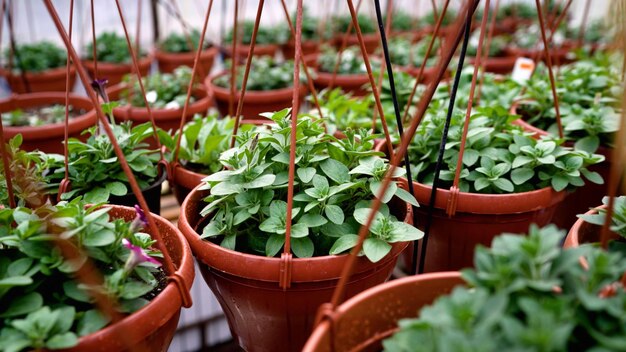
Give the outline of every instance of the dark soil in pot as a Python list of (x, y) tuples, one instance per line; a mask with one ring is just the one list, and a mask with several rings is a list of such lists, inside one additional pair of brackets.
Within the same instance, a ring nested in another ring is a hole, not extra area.
[[(38, 149), (47, 153), (63, 153), (63, 144), (65, 127), (64, 124), (64, 111), (63, 113), (63, 121), (39, 126), (4, 126), (4, 137), (8, 140), (18, 134), (22, 134), (23, 140), (21, 148), (29, 151)], [(58, 104), (64, 106), (65, 104), (65, 93), (59, 92), (46, 92), (44, 93), (37, 93), (12, 95), (5, 99), (0, 100), (0, 113), (5, 114), (19, 109), (23, 111), (30, 111), (46, 106), (50, 106)], [(83, 130), (92, 126), (96, 123), (96, 115), (91, 100), (71, 93), (69, 97), (69, 102), (73, 109), (74, 118), (70, 118), (68, 127), (69, 137), (78, 138), (82, 140), (86, 140), (86, 136), (80, 136)]]
[[(24, 76), (27, 82), (29, 90), (25, 84), (21, 74), (0, 68), (0, 76), (5, 77), (12, 91), (18, 94), (44, 92), (66, 92), (66, 66), (62, 67), (56, 68), (36, 73), (26, 72)], [(74, 66), (70, 66), (70, 91), (72, 91), (75, 82), (76, 70)]]
[[(199, 213), (203, 204), (201, 200), (207, 193), (196, 188), (192, 191), (183, 204), (179, 224), (180, 229), (186, 236), (199, 263), (204, 279), (217, 297), (228, 319), (234, 338), (247, 351), (300, 351), (311, 332), (318, 307), (322, 304), (329, 301), (345, 264), (347, 255), (292, 259), (291, 287), (286, 290), (281, 289), (278, 284), (282, 259), (246, 254), (229, 250), (207, 241), (203, 241), (199, 236), (203, 225)], [(392, 248), (392, 252), (378, 263), (371, 263), (365, 257), (358, 258), (355, 273), (351, 278), (346, 288), (348, 298), (388, 279), (399, 254), (406, 247), (407, 243), (395, 243)], [(410, 209), (405, 204), (405, 213)]]

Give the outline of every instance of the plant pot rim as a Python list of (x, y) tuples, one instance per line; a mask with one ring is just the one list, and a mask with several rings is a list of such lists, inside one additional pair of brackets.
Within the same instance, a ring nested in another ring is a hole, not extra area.
[[(293, 95), (294, 86), (271, 90), (251, 90), (247, 89), (244, 97), (244, 101), (250, 103), (268, 103), (268, 101), (272, 101), (290, 99)], [(213, 83), (218, 78), (230, 74), (229, 71), (224, 70), (214, 75), (208, 76), (204, 82), (209, 91), (217, 98), (227, 99), (230, 95), (230, 88), (225, 88)], [(301, 82), (300, 91), (301, 98), (307, 94), (307, 88), (306, 84)], [(238, 88), (235, 93), (235, 98), (238, 99), (242, 93)]]
[[(22, 134), (25, 140), (35, 140), (48, 139), (53, 136), (64, 135), (65, 126), (65, 122), (61, 122), (37, 126), (3, 126), (5, 135), (10, 138), (18, 134)], [(82, 105), (86, 112), (74, 118), (69, 119), (68, 130), (70, 134), (79, 132), (96, 123), (96, 112), (90, 99), (73, 93), (69, 93), (69, 101), (70, 105)], [(10, 105), (15, 104), (21, 104), (30, 107), (43, 106), (39, 101), (58, 101), (58, 104), (65, 104), (65, 92), (35, 92), (37, 93), (13, 94), (0, 100), (0, 106), (6, 104)], [(9, 111), (1, 111), (4, 113)]]
[[(164, 289), (145, 306), (116, 322), (96, 332), (79, 338), (78, 345), (69, 350), (100, 346), (104, 342), (118, 340), (117, 344), (124, 346), (124, 344), (132, 345), (141, 342), (141, 338), (157, 330), (162, 323), (170, 319), (182, 305), (182, 297), (175, 282), (170, 281)], [(175, 273), (182, 278), (184, 289), (189, 290), (193, 282), (194, 275), (194, 267), (191, 250), (180, 231), (172, 223), (158, 215), (152, 214), (157, 224), (160, 229), (167, 229), (176, 235), (175, 239), (180, 247), (181, 256), (179, 265), (174, 264), (176, 269)], [(135, 209), (130, 207), (109, 204), (103, 206), (113, 208), (113, 212), (117, 211), (135, 214)], [(163, 309), (168, 307), (179, 306), (175, 309)], [(129, 336), (129, 340), (125, 340), (122, 336)], [(127, 333), (133, 331), (132, 335)]]
[[(178, 225), (191, 247), (197, 260), (219, 271), (250, 279), (271, 282), (279, 282), (281, 262), (281, 258), (269, 257), (244, 253), (227, 249), (211, 242), (201, 239), (198, 233), (189, 222), (188, 211), (196, 211), (199, 215), (200, 210), (197, 206), (207, 192), (198, 189), (203, 185), (198, 185), (188, 195), (181, 206), (181, 211)], [(333, 277), (337, 279), (341, 276), (342, 270), (348, 258), (348, 254), (332, 255), (307, 258), (292, 258), (292, 283), (303, 282), (324, 281)], [(355, 274), (385, 265), (390, 260), (394, 260), (401, 251), (408, 246), (408, 242), (398, 242), (392, 244), (392, 251), (377, 263), (373, 263), (363, 256), (357, 258)], [(407, 205), (407, 218), (412, 216), (411, 206)], [(250, 268), (265, 269), (253, 272)]]
[[(581, 244), (590, 243), (592, 242), (584, 241), (581, 234), (586, 232), (582, 230), (588, 227), (596, 227), (601, 232), (601, 226), (593, 224), (586, 222), (583, 218), (578, 218), (568, 233), (563, 244), (563, 248), (571, 248), (580, 246)], [(601, 205), (591, 209), (584, 213), (584, 215), (593, 215), (598, 214), (600, 209), (607, 210), (607, 205)], [(609, 240), (616, 240), (623, 239), (618, 234), (610, 230), (609, 231)], [(599, 238), (594, 242), (599, 242), (601, 238)], [(598, 237), (600, 236), (600, 232), (598, 232)]]
[[(334, 343), (333, 338), (335, 338), (331, 333), (334, 324), (342, 324), (342, 318), (351, 311), (358, 311), (367, 308), (368, 303), (374, 305), (373, 298), (390, 291), (395, 291), (399, 288), (406, 286), (420, 286), (420, 283), (436, 281), (455, 283), (458, 285), (464, 284), (460, 271), (446, 271), (444, 272), (428, 273), (396, 279), (373, 287), (363, 291), (347, 300), (338, 306), (333, 315), (335, 321), (327, 320), (323, 320), (319, 325), (315, 327), (303, 349), (303, 352), (313, 352), (318, 351), (321, 343), (326, 342), (332, 347)], [(395, 332), (395, 329), (384, 331), (371, 331), (371, 326), (368, 331), (372, 334), (360, 344), (355, 346), (345, 346), (355, 351), (370, 350), (372, 344), (390, 336), (389, 333)], [(391, 319), (382, 315), (379, 319)], [(390, 315), (394, 316), (397, 314), (389, 312)], [(415, 312), (415, 316), (420, 312)], [(355, 316), (350, 319), (355, 320)]]
[[(123, 63), (116, 63), (98, 60), (97, 64), (98, 68), (98, 71), (103, 70), (107, 71), (120, 72), (129, 72), (134, 70), (134, 65), (132, 61)], [(151, 54), (146, 54), (145, 56), (139, 57), (137, 62), (139, 66), (147, 66), (151, 65), (153, 58)], [(92, 59), (83, 58), (82, 63), (86, 69), (91, 70), (95, 70), (94, 60)]]
[[(206, 112), (211, 105), (212, 97), (202, 85), (198, 84), (192, 91), (192, 96), (197, 99), (187, 107), (187, 115), (192, 117), (195, 113)], [(112, 110), (115, 118), (134, 120), (140, 122), (146, 122), (150, 121), (147, 107), (136, 107), (129, 104), (116, 107)], [(182, 116), (183, 106), (177, 109), (155, 108), (150, 108), (155, 122), (178, 119)], [(122, 82), (106, 89), (108, 95), (118, 97), (111, 100), (117, 100), (121, 92), (128, 87), (128, 83)]]
[[(153, 55), (156, 60), (161, 61), (180, 60), (185, 59), (189, 59), (194, 60), (196, 53), (196, 51), (180, 52), (170, 52), (163, 50), (159, 47), (154, 49)], [(215, 45), (202, 50), (200, 55), (200, 59), (207, 59), (213, 57), (218, 54), (219, 49)]]
[[(65, 63), (64, 65), (57, 67), (35, 72), (29, 71), (24, 72), (26, 78), (33, 81), (51, 79), (60, 79), (65, 77), (67, 70)], [(13, 79), (21, 79), (21, 76), (18, 72), (17, 74), (10, 70), (4, 67), (0, 68), (0, 76), (4, 76), (9, 77)], [(75, 65), (71, 64), (70, 67), (70, 75), (75, 74), (76, 70)]]

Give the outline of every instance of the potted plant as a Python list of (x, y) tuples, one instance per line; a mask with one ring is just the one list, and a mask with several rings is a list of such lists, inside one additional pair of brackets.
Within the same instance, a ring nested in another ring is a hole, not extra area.
[[(181, 204), (189, 192), (201, 183), (205, 177), (221, 170), (223, 166), (219, 160), (220, 154), (229, 148), (235, 122), (231, 117), (218, 118), (218, 114), (214, 113), (203, 117), (197, 115), (183, 127), (177, 164), (173, 165), (173, 174), (169, 176), (169, 181), (177, 200)], [(176, 142), (180, 132), (176, 131), (173, 135), (164, 133), (160, 134), (161, 144), (170, 151), (169, 159), (171, 164), (173, 158), (172, 155), (176, 147)], [(239, 133), (243, 133), (252, 129), (254, 125), (247, 123), (240, 126)]]
[[(420, 35), (426, 35), (433, 34), (437, 21), (438, 17), (435, 17), (435, 12), (431, 10), (420, 18), (418, 22), (420, 29)], [(440, 28), (437, 36), (443, 37), (447, 36), (451, 30), (451, 26), (458, 15), (456, 11), (452, 8), (448, 8), (442, 20)], [(437, 11), (437, 16), (441, 16), (441, 11)]]
[[(152, 114), (157, 126), (165, 131), (177, 129), (180, 125), (189, 83), (192, 78), (191, 69), (185, 66), (176, 68), (172, 73), (154, 73), (142, 79), (146, 95), (146, 99), (150, 105)], [(151, 121), (138, 81), (125, 79), (122, 83), (107, 89), (107, 94), (112, 101), (118, 101), (113, 110), (113, 115), (118, 122), (125, 121), (131, 121), (136, 125)], [(200, 84), (196, 84), (192, 90), (190, 101), (186, 114), (186, 118), (190, 118), (196, 114), (204, 115), (211, 105), (211, 98), (205, 88)]]
[[(559, 83), (558, 88), (560, 113), (564, 136), (570, 146), (590, 152), (596, 152), (605, 156), (606, 161), (590, 168), (604, 178), (608, 177), (612, 161), (610, 158), (615, 134), (619, 127), (620, 113), (617, 108), (621, 94), (619, 74), (611, 65), (609, 57), (596, 56), (593, 60), (582, 60), (562, 68), (558, 74)], [(554, 105), (552, 95), (546, 93), (551, 87), (545, 70), (540, 69), (525, 84), (525, 92), (514, 106), (513, 112), (519, 114), (522, 118), (514, 122), (539, 135), (558, 135)], [(555, 223), (563, 228), (569, 228), (576, 220), (576, 215), (582, 213), (600, 202), (601, 196), (607, 193), (606, 185), (599, 184), (586, 186), (569, 195), (567, 200), (555, 215)]]
[[(347, 15), (336, 16), (332, 17), (329, 29), (333, 34), (334, 38), (332, 41), (336, 49), (340, 49), (345, 39), (347, 45), (348, 46), (359, 46), (359, 43), (356, 31), (352, 24), (352, 18), (349, 14)], [(357, 20), (363, 36), (363, 40), (368, 54), (373, 54), (380, 44), (380, 39), (377, 30), (377, 25), (371, 17), (361, 14), (357, 14)], [(349, 26), (352, 28), (346, 39), (346, 34)]]
[[(396, 36), (407, 37), (410, 39), (416, 39), (416, 32), (419, 28), (418, 23), (418, 19), (412, 15), (406, 12), (397, 10), (393, 12), (391, 22), (391, 36)], [(386, 15), (385, 20), (386, 22)]]
[[(270, 26), (259, 26), (256, 39), (253, 56), (267, 56), (274, 57), (278, 51), (280, 45), (284, 44), (287, 40), (289, 36), (288, 31), (281, 25), (272, 27)], [(243, 63), (249, 52), (253, 30), (255, 22), (251, 20), (246, 20), (239, 24), (237, 39), (237, 43), (236, 54)], [(226, 34), (223, 41), (221, 50), (224, 55), (228, 57), (232, 57), (233, 27)]]
[[(93, 57), (93, 43), (89, 43), (85, 51), (86, 56), (82, 63), (92, 78), (104, 79), (108, 80), (109, 85), (115, 85), (121, 82), (123, 77), (128, 74), (135, 72), (132, 60), (125, 37), (113, 32), (102, 32), (96, 39), (96, 58)], [(135, 49), (138, 61), (139, 70), (142, 77), (147, 75), (150, 69), (152, 58), (136, 47)], [(97, 60), (98, 77), (96, 77), (95, 66), (95, 60)]]
[[(307, 62), (313, 62), (313, 66), (317, 67), (316, 73), (313, 78), (316, 88), (321, 89), (331, 87), (340, 87), (342, 90), (355, 96), (365, 96), (369, 90), (364, 86), (370, 83), (360, 49), (354, 46), (345, 48), (340, 54), (332, 48), (325, 48), (319, 55), (307, 57)], [(335, 74), (335, 65), (339, 58), (339, 64)]]
[[(505, 48), (506, 55), (514, 57), (522, 57), (531, 58), (535, 60), (540, 60), (547, 63), (547, 58), (545, 54), (543, 42), (539, 24), (535, 23), (518, 29), (512, 34), (512, 44)], [(551, 35), (552, 39), (549, 49), (553, 65), (557, 65), (575, 62), (576, 56), (572, 49), (572, 45), (565, 40), (566, 25), (563, 24)]]
[[(481, 60), (481, 65), (484, 65), (485, 71), (500, 74), (508, 74), (513, 70), (517, 57), (507, 55), (506, 48), (511, 39), (510, 35), (503, 34), (493, 36), (490, 43), (488, 55), (486, 57), (483, 49)], [(475, 65), (475, 59), (478, 49), (480, 31), (474, 31), (470, 38), (467, 49), (467, 56), (471, 65)], [(486, 48), (486, 39), (484, 43), (484, 48)]]
[[(200, 38), (200, 32), (195, 29), (189, 33), (189, 37), (180, 33), (172, 33), (159, 43), (154, 53), (155, 58), (158, 64), (159, 71), (162, 73), (172, 73), (177, 68), (181, 66), (193, 67), (195, 55)], [(205, 75), (210, 73), (212, 68), (215, 57), (219, 50), (206, 40), (202, 45), (202, 50), (200, 55), (199, 64), (200, 69)], [(189, 40), (192, 44), (192, 47), (189, 46)], [(198, 72), (198, 78), (202, 78)]]
[[(417, 276), (391, 282), (367, 291), (340, 306), (334, 316), (333, 327), (326, 321), (315, 332), (303, 351), (349, 351), (356, 347), (392, 351), (414, 351), (416, 346), (425, 351), (458, 350), (464, 349), (486, 351), (515, 350), (538, 350), (557, 351), (580, 350), (618, 350), (623, 346), (626, 329), (621, 311), (626, 297), (623, 284), (619, 282), (626, 268), (626, 261), (623, 254), (607, 252), (590, 246), (574, 249), (559, 249), (562, 233), (552, 226), (539, 229), (533, 225), (528, 236), (505, 234), (494, 239), (491, 250), (480, 246), (475, 253), (475, 269), (464, 269), (461, 274), (467, 286), (458, 284), (459, 273), (441, 273), (424, 276)], [(421, 298), (429, 294), (441, 296), (431, 305)], [(367, 321), (368, 329), (354, 329), (355, 324), (360, 325)], [(434, 292), (423, 292), (422, 287), (438, 290)], [(415, 318), (416, 309), (420, 315)]]
[(531, 24), (538, 16), (537, 9), (533, 4), (523, 1), (513, 1), (511, 2), (503, 3), (499, 10), (499, 15), (503, 16), (502, 23), (503, 27), (508, 27), (514, 30), (520, 27)]
[[(320, 40), (319, 36), (320, 32), (319, 23), (319, 19), (309, 14), (309, 10), (305, 7), (303, 10), (302, 23), (302, 34), (301, 41), (302, 55), (309, 55), (317, 53), (319, 50)], [(281, 47), (282, 52), (285, 59), (293, 59), (295, 54), (295, 39), (291, 35), (288, 41), (284, 44)], [(295, 13), (291, 15), (292, 25), (295, 30), (296, 27), (296, 15)]]
[[(87, 202), (93, 204), (108, 202), (114, 204), (130, 206), (137, 204), (137, 200), (130, 190), (130, 186), (114, 151), (108, 136), (99, 132), (98, 127), (94, 126), (85, 131), (89, 136), (86, 142), (71, 138), (68, 144), (68, 157), (70, 190), (61, 195), (61, 199), (68, 200), (80, 196)], [(158, 150), (150, 149), (144, 141), (153, 134), (150, 123), (146, 123), (132, 127), (129, 121), (111, 127), (118, 142), (152, 212), (156, 214), (160, 214), (160, 202), (161, 186), (166, 176), (165, 172), (158, 167), (159, 155)], [(64, 155), (49, 154), (55, 159), (55, 163), (51, 168), (51, 172), (46, 176), (49, 184), (53, 187), (52, 193), (56, 193), (59, 184), (64, 178)]]
[[(22, 148), (26, 150), (39, 150), (50, 153), (62, 153), (65, 127), (65, 93), (57, 92), (43, 92), (26, 94), (12, 95), (0, 101), (0, 112), (2, 119), (5, 140), (20, 134), (22, 135)], [(79, 138), (82, 131), (96, 123), (96, 115), (92, 103), (89, 99), (73, 94), (69, 94), (69, 113), (68, 132), (70, 137)]]
[[(66, 90), (67, 58), (65, 50), (52, 42), (46, 41), (41, 41), (36, 43), (19, 45), (15, 48), (14, 54), (10, 48), (5, 50), (5, 57), (12, 65), (12, 67), (0, 69), (0, 75), (6, 79), (13, 92), (18, 93), (25, 93), (59, 91), (63, 92)], [(69, 83), (71, 92), (75, 81), (75, 68), (71, 65), (69, 73), (70, 77)]]
[[(291, 132), (289, 110), (285, 109), (270, 116), (275, 123), (265, 130), (241, 136), (239, 146), (222, 153), (220, 160), (226, 169), (205, 178), (205, 184), (193, 190), (183, 204), (179, 224), (200, 264), (203, 275), (226, 313), (231, 329), (243, 349), (299, 351), (307, 338), (318, 306), (329, 299), (347, 257), (340, 254), (351, 249), (356, 244), (357, 232), (369, 213), (369, 204), (380, 186), (380, 181), (387, 169), (387, 163), (372, 148), (373, 136), (363, 130), (359, 132), (346, 131), (346, 139), (337, 139), (325, 133), (319, 120), (301, 116), (297, 124), (296, 171), (291, 239), (291, 287), (284, 290), (279, 286), (280, 258), (276, 257), (282, 250), (285, 239), (285, 218), (288, 176), (289, 137)], [(384, 204), (376, 218), (363, 248), (364, 256), (356, 261), (355, 277), (345, 289), (348, 296), (384, 281), (388, 278), (399, 254), (411, 240), (421, 237), (421, 231), (396, 219), (412, 220), (407, 202), (417, 204), (411, 195), (393, 183), (382, 199)], [(403, 169), (397, 169), (397, 176), (402, 174)]]
[[(13, 209), (0, 209), (0, 222), (2, 254), (0, 258), (0, 275), (3, 283), (0, 307), (0, 337), (5, 351), (49, 350), (86, 351), (104, 350), (117, 351), (144, 348), (154, 351), (166, 351), (175, 332), (182, 304), (182, 295), (174, 282), (169, 282), (158, 258), (162, 253), (154, 248), (154, 242), (145, 226), (145, 215), (138, 210), (119, 206), (86, 206), (84, 201), (77, 199), (70, 202), (62, 202), (54, 206), (48, 205), (35, 209), (20, 207)], [(178, 230), (165, 219), (155, 216), (155, 220), (179, 275), (183, 278), (183, 289), (189, 290), (194, 276), (193, 262), (188, 246)], [(94, 305), (93, 292), (101, 292), (115, 302), (121, 320), (113, 322)], [(89, 286), (78, 281), (79, 271), (88, 259), (104, 280), (102, 286)], [(57, 247), (59, 237), (81, 252), (80, 256), (65, 257)]]
[[(414, 77), (417, 77), (421, 66), (427, 51), (428, 46), (432, 36), (427, 35), (415, 42), (402, 38), (393, 38), (388, 44), (390, 59), (392, 64), (400, 66), (401, 70), (408, 73)], [(435, 67), (441, 42), (439, 40), (435, 40), (426, 65), (422, 74), (420, 82), (426, 84), (436, 77)]]
[[(284, 109), (292, 105), (294, 63), (290, 60), (283, 62), (278, 62), (270, 57), (254, 57), (252, 62), (247, 82), (246, 91), (243, 102), (242, 117), (246, 120), (268, 120), (260, 114), (268, 111), (272, 112)], [(205, 85), (214, 97), (217, 108), (222, 116), (227, 116), (229, 112), (229, 106), (231, 102), (231, 90), (230, 86), (231, 80), (230, 69), (226, 68), (225, 70), (215, 75), (206, 78)], [(236, 91), (232, 100), (233, 104), (233, 115), (237, 108), (243, 81), (244, 67), (238, 67), (235, 81)], [(302, 83), (299, 91), (301, 101), (307, 93), (307, 86)], [(306, 80), (303, 75), (301, 82)], [(233, 64), (230, 61), (227, 65)]]
[[(600, 230), (604, 223), (608, 206), (608, 197), (602, 198), (602, 206), (593, 208), (584, 214), (578, 216), (579, 219), (574, 223), (565, 240), (564, 247), (577, 247), (586, 243), (600, 243)], [(609, 250), (616, 250), (624, 252), (624, 238), (626, 238), (626, 196), (615, 197), (613, 209), (613, 215), (610, 224), (610, 235)]]
[[(477, 107), (471, 118), (465, 152), (463, 157), (455, 212), (451, 215), (445, 210), (452, 195), (450, 189), (455, 175), (465, 114), (457, 108), (453, 113), (439, 181), (425, 261), (426, 272), (458, 269), (471, 265), (473, 249), (477, 244), (489, 245), (495, 235), (504, 232), (526, 232), (531, 222), (542, 226), (549, 223), (556, 208), (565, 196), (565, 190), (584, 185), (583, 176), (592, 182), (601, 182), (602, 177), (586, 168), (603, 160), (603, 156), (563, 147), (562, 140), (547, 137), (538, 140), (511, 123), (516, 117), (500, 106)], [(427, 203), (430, 197), (439, 147), (447, 112), (445, 99), (432, 102), (409, 147), (415, 195), (419, 203)], [(425, 208), (417, 208), (418, 226), (424, 226), (428, 216)], [(384, 149), (386, 145), (380, 144), (378, 149)]]

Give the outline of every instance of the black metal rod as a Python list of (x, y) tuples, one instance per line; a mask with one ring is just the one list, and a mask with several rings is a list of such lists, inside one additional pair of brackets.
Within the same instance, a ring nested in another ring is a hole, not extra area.
[[(424, 233), (419, 264), (419, 274), (424, 272), (425, 259), (428, 239), (435, 205), (440, 173), (443, 161), (443, 157), (447, 140), (449, 128), (454, 107), (455, 101), (467, 48), (470, 34), (472, 17), (476, 7), (469, 6), (467, 16), (465, 23), (464, 35), (459, 59), (449, 102), (448, 109), (439, 151), (431, 193)], [(414, 251), (413, 255), (417, 256), (417, 246), (414, 246)], [(413, 266), (412, 271), (413, 276), (417, 272)]]

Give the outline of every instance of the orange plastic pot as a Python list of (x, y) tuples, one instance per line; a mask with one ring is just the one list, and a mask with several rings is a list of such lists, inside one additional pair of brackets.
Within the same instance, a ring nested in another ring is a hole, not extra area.
[[(179, 227), (187, 239), (197, 260), (204, 279), (216, 296), (227, 318), (233, 337), (245, 351), (300, 351), (312, 330), (315, 317), (319, 306), (329, 301), (335, 289), (348, 256), (344, 255), (307, 258), (294, 258), (291, 262), (291, 286), (284, 291), (279, 286), (282, 259), (246, 254), (229, 250), (211, 242), (202, 240), (199, 235), (204, 225), (199, 213), (204, 204), (201, 199), (209, 193), (195, 188), (185, 200), (182, 206), (179, 222)], [(346, 286), (347, 297), (351, 297), (367, 289), (382, 283), (388, 279), (399, 255), (408, 243), (397, 243), (393, 245), (391, 253), (377, 263), (371, 263), (364, 257), (358, 258), (353, 275)], [(403, 202), (405, 215), (411, 211)], [(412, 219), (408, 214), (406, 220)]]
[[(600, 239), (601, 233), (601, 226), (589, 223), (579, 218), (573, 225), (565, 239), (563, 246), (565, 248), (571, 248), (580, 246), (581, 244), (598, 243), (602, 240)], [(586, 212), (585, 215), (590, 215), (597, 214), (599, 209), (606, 209), (606, 204), (597, 208), (592, 209)], [(620, 239), (619, 235), (609, 230), (609, 240), (616, 240)]]
[[(571, 63), (576, 61), (576, 56), (572, 53), (573, 47), (569, 46), (555, 47), (550, 47), (550, 52), (551, 58), (553, 65), (559, 65)], [(540, 59), (545, 62), (548, 62), (543, 49), (538, 50), (532, 49), (524, 49), (516, 47), (506, 47), (504, 50), (507, 56), (518, 57), (522, 57)]]
[[(31, 91), (28, 91), (20, 74), (3, 69), (0, 69), (0, 76), (5, 77), (13, 93), (17, 93), (22, 94), (26, 93), (47, 92), (66, 92), (66, 67), (64, 66), (40, 72), (26, 72), (24, 76)], [(76, 70), (74, 66), (70, 66), (70, 91), (72, 91), (75, 82)]]
[[(421, 77), (421, 83), (427, 84), (431, 82), (435, 79), (437, 74), (436, 67), (425, 67)], [(416, 78), (417, 78), (420, 68), (412, 66), (403, 66), (399, 68), (405, 72)], [(449, 72), (446, 70), (445, 75), (447, 76)]]
[[(157, 126), (166, 131), (178, 129), (180, 126), (180, 121), (183, 115), (183, 107), (176, 109), (158, 109), (152, 108), (151, 111)], [(113, 114), (116, 121), (132, 121), (134, 125), (145, 123), (150, 121), (148, 110), (144, 107), (134, 107), (130, 105), (126, 105), (117, 107), (113, 109)], [(192, 91), (192, 95), (196, 100), (188, 106), (186, 117), (188, 121), (196, 114), (205, 115), (207, 111), (212, 104), (212, 100), (207, 91), (201, 86), (197, 86)], [(111, 101), (119, 100), (122, 92), (127, 89), (128, 85), (126, 83), (122, 83), (107, 89), (107, 93)]]
[[(120, 63), (122, 64), (98, 61), (97, 65), (98, 71), (98, 79), (107, 79), (109, 87), (120, 83), (125, 75), (129, 74), (134, 72), (134, 66), (132, 62), (128, 63)], [(141, 75), (143, 77), (147, 76), (151, 66), (152, 61), (152, 57), (146, 56), (138, 59), (138, 64)], [(94, 60), (84, 59), (83, 64), (85, 68), (91, 77), (94, 78), (95, 72)]]
[[(459, 192), (455, 215), (450, 216), (445, 212), (452, 193), (446, 189), (438, 189), (432, 219), (425, 262), (425, 272), (432, 272), (458, 270), (473, 265), (474, 248), (479, 244), (489, 247), (495, 236), (504, 232), (517, 233), (527, 233), (530, 224), (534, 223), (540, 226), (546, 225), (550, 222), (557, 207), (565, 197), (565, 191), (557, 192), (549, 186), (535, 191), (509, 194), (484, 194)], [(414, 181), (413, 185), (416, 199), (422, 207), (416, 208), (417, 223), (418, 229), (423, 230), (428, 217), (428, 208), (432, 187)], [(378, 143), (376, 150), (386, 151), (385, 143)], [(418, 253), (421, 253), (421, 240), (418, 246)], [(401, 178), (406, 189), (406, 178)]]
[[(378, 48), (380, 44), (380, 38), (376, 32), (372, 34), (366, 34), (362, 35), (367, 54), (374, 54)], [(346, 47), (353, 46), (361, 47), (357, 36), (358, 35), (354, 34), (348, 36), (346, 43)], [(344, 35), (342, 34), (333, 38), (332, 43), (336, 49), (340, 49), (342, 45), (344, 39)]]
[[(47, 153), (63, 153), (64, 150), (63, 145), (65, 127), (63, 122), (41, 126), (26, 126), (16, 127), (4, 126), (4, 138), (7, 140), (20, 133), (23, 138), (22, 149), (30, 151), (37, 149)], [(24, 109), (57, 104), (65, 105), (65, 93), (59, 92), (40, 92), (42, 93), (18, 94), (11, 95), (7, 98), (0, 100), (0, 113), (6, 113), (18, 109)], [(81, 136), (81, 132), (87, 128), (93, 126), (96, 122), (96, 114), (91, 100), (74, 94), (69, 94), (69, 104), (76, 109), (81, 109), (87, 111), (83, 114), (69, 120), (69, 137), (78, 138), (82, 140), (86, 140), (86, 136)]]
[[(265, 91), (246, 90), (242, 109), (243, 121), (250, 120), (269, 120), (259, 114), (266, 112), (275, 112), (292, 106), (293, 87), (287, 87), (287, 88)], [(212, 94), (215, 100), (215, 105), (222, 116), (227, 116), (229, 113), (230, 89), (219, 86), (214, 83), (214, 80), (229, 73), (223, 72), (217, 75), (205, 78), (205, 85)], [(307, 86), (302, 83), (299, 91), (301, 103), (308, 92)], [(239, 99), (241, 95), (238, 89), (233, 100), (233, 110), (236, 110)]]
[(433, 303), (437, 298), (451, 292), (455, 286), (465, 284), (459, 272), (441, 272), (408, 277), (391, 281), (367, 290), (348, 300), (337, 308), (333, 317), (333, 322), (326, 320), (319, 324), (315, 329), (304, 347), (303, 352), (313, 352), (382, 351), (382, 341), (396, 332), (398, 320), (409, 318), (414, 318), (422, 308)]
[[(154, 53), (155, 60), (157, 61), (159, 71), (163, 73), (170, 73), (180, 66), (188, 66), (192, 69), (196, 52), (171, 53), (157, 49)], [(205, 75), (209, 74), (213, 66), (214, 60), (219, 51), (216, 47), (212, 47), (202, 50), (199, 60), (200, 67), (198, 72), (202, 71)], [(204, 77), (199, 77), (199, 72), (198, 76), (200, 79)]]
[[(80, 352), (139, 351), (166, 351), (175, 333), (178, 322), (183, 301), (182, 296), (175, 283), (170, 281), (162, 292), (161, 292), (148, 304), (139, 310), (119, 321), (106, 327), (99, 331), (80, 338), (76, 347), (62, 351)], [(161, 235), (172, 259), (177, 273), (181, 276), (184, 288), (187, 292), (191, 287), (194, 276), (194, 266), (190, 249), (184, 238), (178, 229), (167, 220), (158, 216), (154, 216)], [(122, 218), (128, 221), (132, 221), (136, 215), (135, 209), (128, 207), (106, 205), (113, 208), (109, 213), (113, 218)]]
[[(279, 48), (279, 44), (260, 44), (256, 43), (254, 49), (253, 56), (268, 56), (275, 57), (278, 52)], [(245, 62), (250, 50), (250, 44), (237, 44), (236, 51), (238, 58), (239, 63)], [(232, 43), (224, 43), (220, 50), (225, 57), (230, 58), (232, 57)]]
[[(495, 57), (481, 58), (481, 66), (484, 62), (485, 71), (497, 74), (506, 74), (511, 73), (515, 65), (517, 57), (513, 56), (499, 56)], [(474, 64), (475, 60), (474, 58), (469, 58), (469, 64), (472, 65)]]
[[(366, 96), (369, 92), (369, 86), (370, 81), (367, 74), (336, 74), (335, 77), (333, 87), (338, 87), (347, 93), (352, 93), (353, 96)], [(313, 79), (315, 87), (321, 90), (330, 87), (333, 80), (333, 73), (318, 71)]]
[[(302, 50), (302, 55), (309, 55), (318, 53), (319, 49), (319, 41), (313, 40), (305, 41), (301, 42)], [(281, 50), (285, 59), (289, 59), (293, 60), (295, 55), (295, 43), (293, 38), (286, 43), (281, 46)]]

